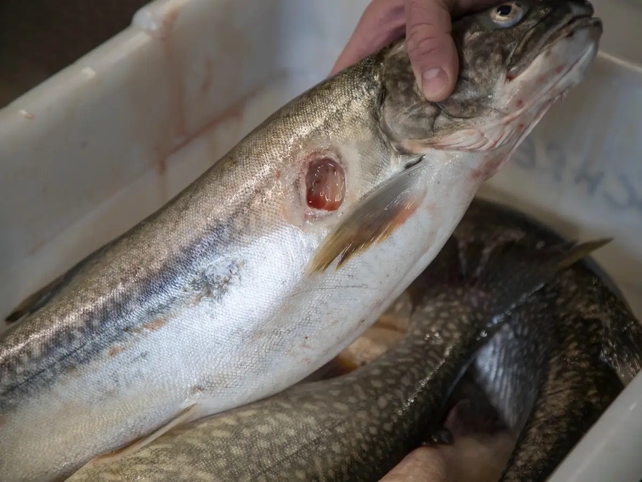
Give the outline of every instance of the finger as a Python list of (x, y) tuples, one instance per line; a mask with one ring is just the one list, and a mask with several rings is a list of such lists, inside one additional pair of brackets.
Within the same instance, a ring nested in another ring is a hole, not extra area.
[(424, 96), (430, 101), (441, 101), (448, 97), (453, 91), (456, 81), (459, 67), (455, 44), (451, 36), (451, 17), (450, 13), (451, 5), (450, 0), (406, 0), (406, 19), (407, 23), (406, 46), (418, 84), (422, 89)]
[(502, 3), (507, 0), (454, 0), (451, 6), (451, 17), (454, 18), (467, 14), (481, 11), (491, 7)]
[(446, 482), (447, 480), (445, 460), (439, 449), (430, 447), (422, 447), (413, 451), (407, 456), (387, 474), (382, 478), (380, 482)]
[(418, 83), (421, 87), (425, 97), (431, 101), (441, 101), (450, 95), (454, 89), (459, 71), (459, 62), (455, 44), (451, 35), (452, 27), (451, 18), (482, 10), (501, 3), (501, 0), (406, 0), (407, 38), (407, 46), (410, 58)]
[(395, 40), (403, 37), (405, 30), (404, 0), (373, 0), (367, 7), (349, 41), (333, 67), (331, 74), (332, 75), (376, 52)]

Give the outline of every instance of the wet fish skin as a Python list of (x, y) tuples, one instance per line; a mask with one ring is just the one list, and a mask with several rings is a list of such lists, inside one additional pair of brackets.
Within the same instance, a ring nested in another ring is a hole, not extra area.
[[(596, 52), (602, 27), (585, 2), (552, 0), (530, 3), (523, 21), (506, 30), (488, 23), (489, 11), (454, 24), (453, 31), (463, 62), (454, 97), (440, 105), (428, 104), (414, 87), (414, 76), (402, 42), (386, 49), (308, 91), (270, 117), (208, 171), (162, 209), (84, 261), (20, 309), (22, 319), (0, 337), (0, 471), (7, 482), (58, 480), (95, 456), (120, 448), (183, 416), (194, 419), (258, 400), (287, 388), (326, 363), (359, 336), (435, 257), (460, 219), (480, 184), (494, 173), (557, 98), (581, 81)], [(346, 195), (339, 210), (332, 213), (309, 212), (300, 189), (307, 162), (327, 155), (338, 158), (346, 173)], [(507, 44), (524, 45), (529, 23), (539, 22), (551, 42), (545, 53), (521, 49), (532, 61), (517, 68)], [(492, 62), (481, 64), (475, 59), (484, 52)], [(519, 92), (523, 105), (511, 102)], [(569, 31), (568, 19), (579, 18)], [(507, 79), (508, 68), (516, 75)]]
[[(519, 433), (516, 446), (502, 475), (501, 481), (545, 481), (559, 464), (617, 396), (630, 376), (638, 372), (642, 355), (642, 326), (601, 273), (594, 271), (595, 261), (585, 260), (565, 270), (517, 307), (494, 338), (481, 351), (472, 368), (478, 381), (510, 427)], [(523, 254), (541, 251), (564, 242), (562, 237), (525, 215), (499, 205), (477, 199), (471, 206), (454, 234), (464, 244), (475, 238), (501, 250), (502, 239), (513, 239)], [(519, 264), (508, 259), (507, 269), (519, 273)], [(517, 260), (525, 256), (518, 251), (514, 255)], [(480, 218), (485, 219), (482, 227), (479, 223)], [(495, 262), (495, 269), (502, 268)]]
[(411, 305), (407, 336), (395, 346), (372, 362), (352, 372), (336, 378), (295, 386), (271, 398), (174, 429), (132, 455), (96, 466), (89, 464), (71, 477), (68, 482), (93, 482), (113, 480), (146, 482), (203, 480), (220, 482), (265, 481), (376, 481), (386, 474), (429, 434), (439, 430), (451, 390), (480, 346), (497, 327), (493, 315), (502, 312), (521, 297), (521, 292), (508, 288), (499, 292), (492, 283), (486, 283), (484, 275), (464, 278), (460, 267), (462, 258), (455, 242), (449, 241), (433, 262), (411, 285), (412, 298), (406, 297), (404, 302)]
[[(115, 461), (97, 465), (90, 463), (70, 478), (68, 482), (98, 482), (112, 480), (147, 482), (194, 480), (217, 481), (375, 481), (386, 475), (431, 433), (437, 433), (447, 410), (452, 390), (476, 353), (503, 324), (503, 315), (523, 302), (526, 295), (537, 290), (558, 272), (561, 262), (574, 256), (572, 249), (560, 257), (555, 252), (541, 263), (530, 262), (520, 274), (520, 283), (510, 282), (505, 269), (497, 277), (495, 260), (487, 261), (484, 249), (471, 249), (452, 236), (430, 266), (408, 287), (407, 296), (400, 298), (400, 311), (410, 313), (407, 334), (401, 342), (369, 364), (341, 377), (296, 386), (271, 398), (174, 429), (139, 451)], [(493, 407), (479, 403), (474, 411), (490, 418), (476, 421), (488, 432), (497, 431)], [(456, 396), (462, 399), (470, 398), (469, 393), (460, 388)], [(510, 441), (509, 435), (502, 434), (501, 446)], [(462, 427), (456, 427), (457, 436), (462, 434)], [(484, 224), (483, 216), (475, 222)]]

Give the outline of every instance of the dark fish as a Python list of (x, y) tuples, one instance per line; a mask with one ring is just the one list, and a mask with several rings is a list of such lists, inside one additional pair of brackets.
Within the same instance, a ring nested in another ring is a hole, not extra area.
[[(592, 260), (585, 260), (561, 272), (538, 291), (530, 295), (508, 315), (504, 326), (482, 350), (471, 369), (506, 423), (519, 434), (516, 445), (500, 481), (545, 481), (618, 395), (629, 380), (640, 370), (642, 351), (642, 326), (633, 315), (617, 290)], [(549, 229), (524, 215), (496, 204), (477, 200), (471, 206), (453, 235), (460, 245), (472, 250), (476, 246), (489, 257), (487, 269), (508, 283), (519, 283), (522, 271), (530, 269), (532, 258), (566, 241)], [(501, 251), (501, 264), (494, 255)], [(510, 255), (504, 248), (510, 244)]]

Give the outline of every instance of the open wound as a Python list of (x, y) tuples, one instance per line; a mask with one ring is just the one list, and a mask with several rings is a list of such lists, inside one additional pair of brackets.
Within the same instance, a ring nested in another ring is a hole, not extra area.
[(331, 211), (336, 211), (342, 204), (345, 196), (346, 188), (345, 172), (342, 166), (336, 161), (328, 157), (323, 157), (310, 162), (305, 176), (306, 192), (306, 200), (308, 207), (318, 210)]

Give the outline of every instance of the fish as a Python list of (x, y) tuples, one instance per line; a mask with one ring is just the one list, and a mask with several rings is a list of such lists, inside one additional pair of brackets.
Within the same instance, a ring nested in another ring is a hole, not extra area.
[(296, 481), (377, 481), (387, 474), (413, 449), (430, 440), (449, 444), (450, 434), (442, 432), (442, 420), (454, 387), (479, 349), (502, 325), (502, 316), (555, 273), (566, 261), (593, 249), (591, 244), (579, 245), (560, 255), (555, 251), (547, 261), (524, 273), (524, 283), (507, 284), (505, 279), (493, 275), (494, 264), (477, 273), (467, 273), (465, 268), (484, 262), (483, 256), (473, 250), (461, 250), (455, 239), (450, 239), (428, 268), (409, 286), (407, 301), (411, 304), (407, 332), (404, 338), (374, 360), (347, 374), (320, 381), (297, 385), (273, 397), (177, 427), (139, 450), (125, 457), (99, 465), (88, 464), (70, 478), (68, 482), (136, 481), (140, 482), (183, 481), (239, 482)]
[(461, 59), (460, 75), (453, 95), (441, 103), (428, 103), (419, 91), (402, 39), (302, 93), (266, 119), (207, 171), (155, 213), (84, 260), (26, 300), (8, 318), (13, 325), (0, 336), (0, 471), (5, 481), (59, 481), (89, 461), (109, 461), (135, 451), (173, 427), (263, 399), (287, 389), (326, 364), (361, 335), (434, 259), (463, 215), (481, 184), (494, 175), (551, 106), (585, 77), (599, 46), (603, 25), (590, 4), (579, 0), (512, 3), (454, 21), (452, 33)]
[[(530, 294), (508, 314), (502, 327), (480, 351), (470, 369), (471, 376), (484, 391), (506, 425), (517, 436), (516, 444), (500, 477), (501, 482), (520, 481), (545, 482), (557, 467), (642, 367), (642, 327), (616, 285), (593, 259), (587, 258), (559, 272), (538, 290)], [(499, 275), (514, 280), (525, 266), (524, 259), (532, 258), (533, 254), (569, 244), (568, 240), (538, 221), (512, 208), (488, 201), (475, 200), (453, 234), (462, 245), (473, 242), (484, 245), (489, 256), (507, 240), (513, 239), (513, 262), (503, 270), (496, 262), (492, 269)]]
[[(504, 325), (480, 351), (455, 391), (465, 392), (453, 397), (451, 414), (461, 408), (461, 401), (477, 406), (472, 410), (465, 405), (466, 414), (444, 424), (454, 435), (454, 444), (415, 449), (381, 481), (428, 480), (446, 482), (463, 480), (544, 482), (626, 386), (642, 370), (642, 326), (635, 316), (615, 283), (593, 259), (587, 258), (552, 277), (537, 290), (528, 294), (507, 315)], [(485, 257), (483, 268), (517, 284), (524, 269), (533, 269), (524, 261), (535, 258), (532, 254), (569, 245), (569, 241), (535, 219), (505, 205), (476, 198), (452, 235), (462, 249), (473, 249)], [(404, 294), (377, 323), (338, 358), (329, 374), (346, 373), (371, 362), (391, 347), (407, 330), (408, 309)], [(491, 430), (474, 430), (481, 412), (498, 424)], [(506, 243), (512, 244), (510, 254), (501, 251)]]

